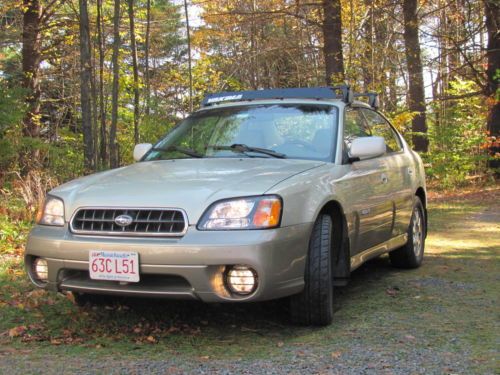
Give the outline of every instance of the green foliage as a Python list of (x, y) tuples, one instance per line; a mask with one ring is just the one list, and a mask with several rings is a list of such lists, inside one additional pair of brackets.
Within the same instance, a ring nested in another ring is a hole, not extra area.
[(31, 220), (26, 216), (25, 205), (23, 200), (9, 196), (0, 196), (0, 255), (19, 253), (25, 244), (27, 239), (27, 235), (33, 224)]
[(25, 112), (25, 107), (23, 102), (24, 92), (21, 88), (11, 88), (7, 86), (6, 82), (2, 81), (0, 75), (0, 140), (4, 137), (6, 132), (21, 121)]
[(5, 171), (10, 170), (13, 162), (16, 158), (16, 152), (10, 140), (6, 139), (0, 139), (0, 171)]
[(25, 164), (33, 163), (34, 169), (38, 169), (45, 170), (49, 175), (54, 177), (60, 181), (66, 181), (80, 176), (84, 173), (83, 162), (83, 147), (80, 134), (76, 134), (65, 129), (61, 130), (56, 140), (52, 141), (41, 138), (24, 137), (20, 133), (19, 129), (16, 128), (6, 134), (2, 140), (0, 137), (0, 171), (4, 172), (11, 171), (20, 171), (22, 162)]
[(47, 145), (47, 153), (45, 161), (45, 166), (52, 175), (57, 177), (57, 179), (64, 182), (80, 176), (84, 174), (83, 149), (82, 134), (76, 134), (66, 129), (62, 129), (59, 133), (58, 140)]
[(17, 158), (17, 149), (13, 143), (11, 138), (17, 138), (19, 131), (19, 125), (25, 113), (25, 108), (23, 100), (24, 96), (24, 91), (19, 88), (13, 88), (9, 87), (8, 82), (0, 77), (0, 176), (3, 171), (8, 171), (14, 164), (14, 162)]
[[(484, 100), (480, 95), (473, 97), (466, 97), (450, 102), (447, 107), (445, 116), (441, 116), (437, 122), (435, 117), (430, 116), (429, 129), (430, 150), (428, 154), (424, 156), (429, 166), (426, 172), (430, 178), (437, 180), (442, 187), (454, 187), (466, 184), (469, 177), (486, 173), (486, 165), (487, 155), (484, 149), (487, 141), (487, 135), (485, 131), (486, 116), (487, 110)], [(451, 96), (458, 96), (479, 90), (473, 81), (465, 81), (457, 79), (451, 83), (447, 94)], [(434, 102), (433, 110), (437, 114), (437, 107)]]
[(153, 117), (149, 118), (146, 118), (141, 125), (141, 142), (148, 143), (155, 143), (161, 138), (174, 126), (174, 122), (170, 121), (158, 121), (158, 119)]

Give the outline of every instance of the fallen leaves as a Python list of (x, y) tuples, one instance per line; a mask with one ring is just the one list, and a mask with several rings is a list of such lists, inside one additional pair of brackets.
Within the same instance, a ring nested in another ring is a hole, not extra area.
[(395, 286), (394, 287), (390, 287), (385, 290), (386, 294), (392, 297), (396, 297), (398, 294), (400, 290), (399, 287)]
[(76, 304), (75, 295), (73, 293), (69, 292), (70, 293), (65, 293), (65, 297), (73, 304)]
[(469, 201), (473, 200), (484, 201), (486, 200), (493, 201), (497, 200), (500, 189), (495, 186), (490, 187), (478, 186), (473, 186), (466, 188), (462, 188), (459, 190), (444, 190), (432, 189), (432, 188), (428, 190), (428, 201), (431, 202), (437, 201), (441, 201), (445, 200), (449, 202), (454, 201), (460, 202), (461, 201)]
[(336, 359), (340, 358), (340, 357), (342, 353), (340, 351), (336, 351), (331, 353), (331, 357), (334, 359)]
[(50, 342), (51, 345), (60, 345), (64, 342), (62, 340), (58, 339), (51, 339)]
[(11, 339), (17, 339), (24, 343), (35, 342), (47, 342), (54, 346), (72, 344), (79, 344), (84, 342), (84, 338), (79, 336), (76, 332), (69, 329), (65, 329), (59, 334), (52, 336), (46, 326), (40, 323), (35, 323), (28, 325), (22, 325), (13, 327), (1, 334), (7, 336)]
[(19, 326), (9, 329), (8, 334), (11, 338), (22, 336), (27, 331), (27, 327), (25, 326)]
[(142, 344), (157, 344), (159, 341), (154, 336), (150, 335), (148, 336), (146, 336), (140, 337), (135, 340), (135, 344), (139, 345)]
[(40, 306), (45, 305), (54, 305), (56, 302), (51, 296), (48, 292), (42, 289), (37, 289), (26, 293), (14, 292), (11, 294), (9, 299), (0, 301), (0, 307), (9, 306), (17, 308), (20, 310), (31, 311), (36, 312)]

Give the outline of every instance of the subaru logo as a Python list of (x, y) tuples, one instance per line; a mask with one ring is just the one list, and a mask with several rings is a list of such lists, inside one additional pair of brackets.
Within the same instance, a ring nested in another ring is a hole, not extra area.
[(130, 215), (124, 214), (116, 217), (114, 221), (118, 226), (125, 227), (129, 225), (133, 222), (133, 218)]

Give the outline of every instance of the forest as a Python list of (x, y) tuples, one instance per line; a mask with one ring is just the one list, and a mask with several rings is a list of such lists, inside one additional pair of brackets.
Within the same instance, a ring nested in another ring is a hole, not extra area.
[(0, 7), (0, 181), (4, 198), (12, 195), (24, 200), (30, 211), (34, 210), (48, 188), (78, 176), (131, 163), (134, 143), (154, 142), (198, 106), (205, 93), (229, 90), (320, 86), (347, 83), (359, 92), (373, 91), (380, 94), (381, 109), (425, 160), (429, 181), (442, 188), (452, 188), (492, 180), (498, 172), (500, 112), (499, 95), (500, 60), (499, 5), (496, 0), (322, 0), (2, 0)]

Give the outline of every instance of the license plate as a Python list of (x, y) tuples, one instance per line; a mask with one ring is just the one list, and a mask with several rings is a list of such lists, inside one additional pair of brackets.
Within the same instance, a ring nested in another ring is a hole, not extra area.
[(128, 282), (139, 282), (139, 258), (137, 252), (101, 251), (90, 251), (89, 258), (89, 271), (91, 279)]

